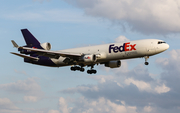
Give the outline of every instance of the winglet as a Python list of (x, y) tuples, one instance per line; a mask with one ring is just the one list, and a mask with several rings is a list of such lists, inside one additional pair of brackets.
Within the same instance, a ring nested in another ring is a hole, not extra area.
[(14, 47), (18, 48), (19, 46), (17, 44), (14, 40), (11, 40), (12, 43)]

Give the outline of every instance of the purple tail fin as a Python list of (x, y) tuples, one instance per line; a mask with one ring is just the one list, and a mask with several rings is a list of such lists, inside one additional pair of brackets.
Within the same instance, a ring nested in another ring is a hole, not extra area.
[[(34, 48), (43, 49), (41, 46), (39, 41), (30, 33), (28, 29), (21, 29), (21, 31), (25, 40), (26, 44), (26, 45), (22, 47), (27, 47)], [(26, 54), (30, 54), (31, 55), (35, 53), (36, 52), (30, 52), (26, 50), (20, 49), (20, 48), (17, 50), (21, 52), (19, 53)]]
[(30, 33), (28, 29), (21, 29), (21, 31), (25, 40), (25, 41), (28, 47), (29, 46), (30, 47), (35, 46), (39, 46), (40, 44), (40, 42)]

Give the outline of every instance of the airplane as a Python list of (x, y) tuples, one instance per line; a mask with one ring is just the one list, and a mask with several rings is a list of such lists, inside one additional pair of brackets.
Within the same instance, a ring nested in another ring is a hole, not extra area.
[(54, 67), (71, 66), (70, 70), (74, 71), (79, 70), (77, 71), (83, 72), (85, 71), (84, 67), (86, 66), (91, 68), (86, 72), (89, 74), (95, 74), (98, 72), (94, 69), (94, 65), (102, 64), (106, 67), (113, 68), (119, 68), (121, 65), (121, 60), (127, 59), (138, 58), (145, 58), (145, 65), (146, 65), (150, 64), (146, 61), (150, 58), (149, 57), (160, 53), (165, 51), (170, 47), (167, 43), (162, 40), (154, 39), (147, 39), (132, 41), (127, 42), (123, 43), (113, 43), (100, 45), (84, 47), (75, 48), (63, 50), (53, 51), (51, 49), (51, 44), (48, 42), (44, 43), (40, 43), (29, 31), (28, 29), (21, 29), (21, 31), (25, 40), (26, 44), (25, 46), (18, 46), (16, 42), (12, 39), (11, 41), (14, 47), (17, 48), (20, 53), (21, 54), (12, 52), (10, 53), (20, 57), (24, 58), (24, 62), (44, 66)]

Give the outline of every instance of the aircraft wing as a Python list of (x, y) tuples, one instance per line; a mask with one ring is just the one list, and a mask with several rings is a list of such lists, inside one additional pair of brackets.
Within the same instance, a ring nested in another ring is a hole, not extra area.
[[(27, 51), (32, 51), (37, 52), (35, 53), (42, 56), (51, 57), (49, 58), (54, 58), (58, 59), (60, 56), (65, 57), (69, 57), (74, 59), (75, 58), (80, 57), (83, 55), (79, 53), (72, 53), (57, 51), (52, 51), (40, 49), (31, 48), (27, 47), (22, 47), (18, 46), (14, 40), (13, 40), (11, 41), (14, 46), (15, 47), (20, 49), (29, 50)], [(12, 53), (13, 54), (20, 56), (22, 54)]]
[(18, 47), (18, 48), (27, 50), (36, 52), (36, 54), (49, 57), (58, 59), (60, 56), (67, 57), (79, 57), (82, 55), (79, 53), (80, 54), (76, 53), (71, 53), (65, 52), (55, 51), (51, 51), (47, 50), (37, 49), (25, 47)]

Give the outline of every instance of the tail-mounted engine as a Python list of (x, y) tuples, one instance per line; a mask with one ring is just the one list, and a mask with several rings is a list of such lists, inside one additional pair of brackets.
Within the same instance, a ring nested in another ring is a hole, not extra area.
[(121, 61), (110, 61), (104, 64), (106, 65), (104, 66), (112, 68), (117, 68), (121, 66)]
[[(40, 44), (40, 46), (38, 45), (29, 46), (27, 45), (22, 47), (29, 47), (33, 48), (42, 49), (42, 48), (46, 50), (50, 50), (51, 48), (51, 44), (47, 42), (45, 43)], [(20, 49), (19, 47), (18, 52), (19, 50), (21, 54), (28, 54), (26, 55), (30, 54), (37, 53), (35, 52), (23, 49)]]
[(51, 44), (47, 42), (46, 43), (42, 43), (41, 46), (43, 49), (47, 50), (51, 50)]

